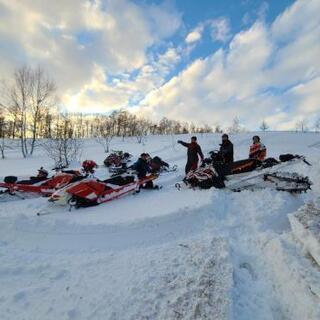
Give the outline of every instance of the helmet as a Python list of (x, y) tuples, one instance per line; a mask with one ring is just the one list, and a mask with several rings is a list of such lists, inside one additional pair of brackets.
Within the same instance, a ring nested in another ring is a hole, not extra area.
[(92, 160), (85, 160), (85, 162), (84, 160), (82, 164), (83, 170), (87, 173), (92, 173), (94, 172), (94, 168), (98, 167), (97, 166), (96, 162), (95, 162)]
[(49, 173), (47, 172), (49, 171), (45, 170), (42, 166), (39, 170), (38, 168), (38, 177), (47, 177)]
[(255, 135), (255, 137), (254, 135), (252, 139), (257, 139), (259, 143), (260, 141), (260, 137), (257, 135)]

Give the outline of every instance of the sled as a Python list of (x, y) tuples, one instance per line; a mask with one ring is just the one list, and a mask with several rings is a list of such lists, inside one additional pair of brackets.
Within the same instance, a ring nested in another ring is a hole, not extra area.
[(73, 183), (57, 191), (50, 196), (49, 201), (61, 205), (69, 205), (76, 208), (94, 206), (103, 203), (111, 201), (123, 196), (137, 192), (141, 186), (158, 178), (157, 174), (151, 174), (140, 180), (133, 175), (121, 176), (114, 177), (103, 181), (97, 180), (99, 179), (88, 178), (78, 182)]

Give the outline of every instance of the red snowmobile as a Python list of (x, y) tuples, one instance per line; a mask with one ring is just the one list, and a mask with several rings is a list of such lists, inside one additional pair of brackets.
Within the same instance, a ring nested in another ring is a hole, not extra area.
[(94, 172), (94, 168), (98, 166), (93, 160), (87, 160), (82, 163), (82, 170), (65, 170), (61, 168), (54, 168), (58, 172), (51, 177), (49, 177), (49, 172), (42, 167), (38, 171), (37, 176), (33, 176), (26, 180), (20, 180), (15, 176), (7, 176), (4, 178), (4, 182), (0, 182), (0, 188), (3, 189), (0, 193), (5, 194), (13, 195), (22, 198), (24, 197), (20, 195), (20, 193), (27, 194), (36, 194), (44, 196), (50, 196), (57, 190), (64, 187), (69, 184), (83, 179)]
[(74, 170), (69, 170), (61, 171), (49, 178), (48, 173), (44, 174), (39, 173), (45, 169), (40, 168), (38, 176), (31, 177), (27, 180), (20, 180), (15, 176), (7, 176), (4, 178), (4, 182), (0, 182), (0, 186), (3, 190), (0, 192), (3, 194), (15, 195), (19, 197), (19, 193), (31, 193), (38, 194), (44, 196), (49, 196), (58, 189), (63, 187), (71, 182), (75, 181), (82, 177), (80, 171)]
[(88, 178), (71, 184), (53, 193), (49, 199), (49, 201), (62, 205), (69, 205), (76, 208), (83, 207), (87, 207), (96, 205), (113, 200), (128, 194), (137, 192), (145, 185), (149, 185), (146, 183), (154, 180), (159, 176), (156, 174), (151, 174), (139, 180), (133, 175), (119, 176), (113, 177), (103, 181), (93, 178)]

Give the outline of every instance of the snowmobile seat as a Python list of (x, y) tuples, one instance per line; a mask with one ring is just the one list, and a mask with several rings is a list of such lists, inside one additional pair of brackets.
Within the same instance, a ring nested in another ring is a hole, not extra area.
[(235, 162), (228, 164), (215, 164), (214, 167), (220, 178), (221, 177), (225, 177), (226, 175), (230, 175), (244, 173), (253, 171), (255, 169), (261, 165), (261, 161), (254, 159), (245, 159), (243, 160), (235, 161)]
[(62, 173), (70, 174), (79, 175), (79, 171), (75, 170), (62, 170)]
[(24, 185), (31, 184), (31, 185), (34, 184), (47, 180), (49, 178), (43, 177), (30, 177), (30, 179), (28, 180), (23, 180), (16, 182), (19, 184), (26, 184)]
[(279, 160), (282, 162), (286, 162), (294, 159), (298, 157), (292, 154), (282, 154), (279, 156)]
[(108, 183), (120, 186), (123, 186), (130, 183), (134, 182), (134, 176), (128, 176), (124, 177), (120, 176), (118, 176), (104, 180), (104, 183)]
[(279, 164), (279, 161), (274, 158), (269, 158), (265, 159), (261, 164), (261, 167), (264, 168), (269, 168), (274, 166), (275, 165)]
[(18, 178), (15, 176), (7, 176), (4, 178), (4, 182), (9, 184), (16, 183)]

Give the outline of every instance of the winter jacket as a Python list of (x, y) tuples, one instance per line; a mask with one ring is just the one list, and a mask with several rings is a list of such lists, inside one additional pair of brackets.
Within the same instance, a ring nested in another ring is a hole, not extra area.
[(251, 159), (256, 159), (262, 161), (266, 158), (266, 152), (267, 152), (266, 148), (262, 143), (258, 142), (259, 143), (255, 143), (250, 146), (249, 157)]
[(231, 143), (232, 142), (228, 140), (220, 144), (220, 154), (222, 158), (223, 163), (227, 164), (232, 163), (233, 163), (234, 159), (234, 157), (233, 144)]
[(160, 170), (163, 166), (168, 168), (169, 166), (169, 164), (163, 161), (160, 157), (156, 156), (150, 161), (150, 166), (152, 170), (156, 171)]
[(150, 172), (150, 168), (147, 162), (141, 158), (139, 158), (137, 162), (132, 166), (133, 169), (137, 171), (137, 175), (139, 179), (141, 179), (145, 177), (148, 172)]
[(188, 163), (195, 164), (193, 163), (198, 163), (199, 157), (199, 155), (202, 161), (204, 158), (200, 145), (196, 142), (187, 143), (182, 141), (178, 141), (178, 143), (188, 148), (187, 155), (188, 159)]

